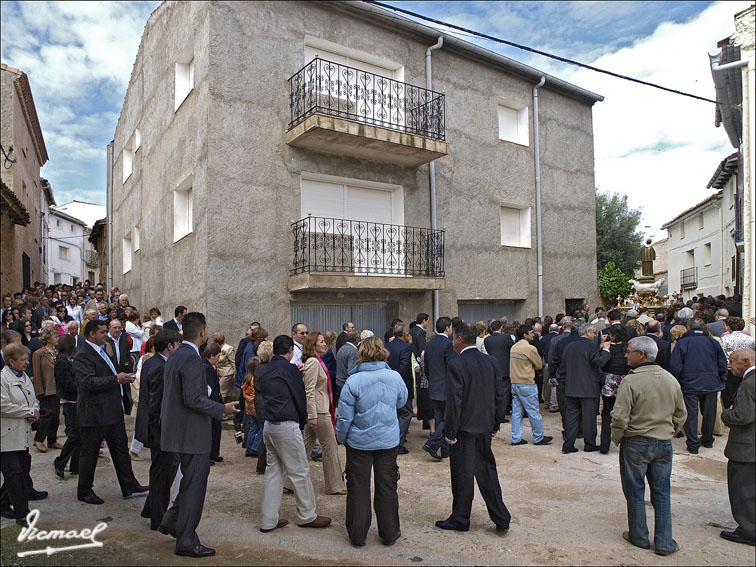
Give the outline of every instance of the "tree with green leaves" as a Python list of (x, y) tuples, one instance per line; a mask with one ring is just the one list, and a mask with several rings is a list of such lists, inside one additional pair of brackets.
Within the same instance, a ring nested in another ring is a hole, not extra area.
[(596, 233), (597, 255), (597, 269), (604, 267), (611, 261), (620, 270), (631, 277), (640, 261), (640, 249), (643, 239), (643, 234), (637, 230), (641, 220), (642, 213), (641, 209), (632, 209), (628, 204), (626, 195), (620, 195), (616, 193), (603, 193), (596, 190)]
[(597, 274), (600, 292), (606, 303), (611, 304), (616, 300), (618, 296), (627, 297), (632, 293), (632, 287), (628, 280), (632, 278), (632, 274), (625, 273), (616, 266), (615, 263), (610, 261), (604, 267), (599, 269)]

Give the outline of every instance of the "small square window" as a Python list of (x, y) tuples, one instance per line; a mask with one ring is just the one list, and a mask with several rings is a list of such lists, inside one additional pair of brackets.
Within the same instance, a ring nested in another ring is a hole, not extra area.
[(123, 275), (132, 270), (132, 255), (133, 251), (132, 246), (132, 241), (130, 237), (124, 237), (122, 240), (122, 261)]
[(63, 246), (59, 246), (59, 259), (63, 260), (64, 261), (69, 261), (70, 259), (70, 249), (67, 247)]
[(531, 207), (520, 207), (508, 205), (504, 205), (500, 207), (500, 222), (501, 246), (531, 248)]
[(704, 214), (703, 212), (699, 212), (698, 217), (698, 226), (699, 230), (703, 229), (704, 227)]
[(517, 109), (510, 108), (503, 105), (498, 105), (498, 115), (499, 139), (516, 143), (521, 145), (528, 146), (529, 140), (528, 107)]
[(192, 181), (191, 175), (173, 192), (174, 196), (174, 216), (173, 220), (174, 228), (174, 242), (176, 242), (193, 231), (193, 206)]

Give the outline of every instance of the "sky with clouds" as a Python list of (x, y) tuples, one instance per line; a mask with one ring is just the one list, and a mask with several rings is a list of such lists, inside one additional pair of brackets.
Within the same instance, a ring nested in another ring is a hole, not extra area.
[[(105, 204), (105, 147), (112, 138), (145, 23), (159, 2), (2, 2), (0, 49), (1, 61), (28, 73), (50, 158), (42, 173), (52, 184), (59, 204), (74, 199)], [(707, 54), (722, 39), (734, 33), (733, 15), (749, 5), (748, 1), (720, 2), (386, 2), (438, 19), (606, 69), (713, 99), (714, 91)], [(648, 233), (662, 238), (661, 224), (712, 194), (706, 185), (720, 161), (733, 151), (723, 129), (714, 128), (714, 105), (641, 86), (446, 29), (451, 34), (513, 58), (607, 97), (594, 106), (596, 184), (601, 190), (628, 194), (631, 206), (642, 208)]]

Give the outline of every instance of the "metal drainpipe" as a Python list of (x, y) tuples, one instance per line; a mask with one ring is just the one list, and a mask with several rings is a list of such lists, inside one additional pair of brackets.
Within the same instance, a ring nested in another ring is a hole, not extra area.
[(541, 193), (540, 158), (539, 143), (538, 94), (538, 90), (545, 84), (546, 78), (544, 74), (541, 78), (538, 84), (533, 87), (533, 107), (535, 172), (536, 194), (536, 214), (537, 236), (537, 308), (539, 317), (543, 317), (543, 265), (542, 242), (542, 226)]
[[(435, 231), (437, 227), (436, 187), (435, 180), (435, 164), (432, 160), (429, 164), (430, 207), (431, 209), (431, 229)], [(439, 36), (437, 43), (431, 46), (426, 49), (426, 88), (432, 91), (432, 81), (431, 52), (441, 48), (443, 44), (443, 36)], [(434, 325), (436, 320), (440, 317), (439, 310), (439, 290), (435, 289), (432, 292), (432, 303), (433, 319)]]
[(107, 279), (107, 287), (108, 291), (113, 285), (113, 227), (113, 178), (114, 156), (114, 140), (107, 145), (107, 167), (106, 171), (107, 179), (107, 199), (108, 209), (107, 213), (108, 241), (108, 256)]

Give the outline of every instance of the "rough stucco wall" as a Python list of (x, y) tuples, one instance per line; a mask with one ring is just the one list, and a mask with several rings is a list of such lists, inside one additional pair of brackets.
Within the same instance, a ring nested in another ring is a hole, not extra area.
[[(143, 311), (157, 305), (167, 318), (178, 303), (203, 312), (207, 310), (207, 186), (208, 44), (208, 6), (203, 3), (176, 3), (167, 5), (154, 14), (151, 29), (145, 34), (115, 138), (114, 193), (114, 282), (129, 293), (132, 303)], [(189, 175), (192, 179), (193, 207), (193, 232), (173, 243), (173, 192)], [(194, 89), (176, 112), (174, 101), (174, 66), (180, 52), (191, 42), (194, 50)], [(136, 128), (141, 130), (141, 148), (135, 153), (132, 177), (122, 185), (122, 150)], [(140, 250), (133, 253), (132, 272), (122, 275), (122, 240), (137, 225), (140, 230)]]
[[(18, 161), (9, 169), (0, 168), (3, 181), (25, 205), (31, 218), (31, 223), (26, 226), (15, 225), (3, 214), (0, 230), (2, 241), (0, 290), (4, 293), (20, 292), (23, 285), (22, 253), (26, 253), (30, 258), (30, 284), (47, 279), (42, 272), (40, 248), (41, 226), (40, 212), (42, 208), (40, 201), (40, 167), (33, 144), (14, 85), (16, 74), (8, 71), (1, 71), (2, 80), (0, 87), (0, 130), (3, 148), (14, 147), (13, 157)], [(22, 190), (25, 181), (26, 193)], [(22, 148), (26, 153), (25, 157)]]
[[(145, 298), (156, 297), (162, 310), (181, 300), (192, 308), (207, 309), (211, 330), (222, 329), (230, 339), (242, 334), (251, 319), (260, 319), (271, 333), (288, 332), (290, 303), (397, 301), (400, 317), (408, 321), (419, 311), (431, 312), (430, 292), (387, 294), (360, 292), (287, 292), (292, 243), (290, 222), (300, 217), (300, 173), (309, 172), (403, 185), (405, 225), (430, 227), (427, 166), (411, 169), (312, 152), (287, 146), (282, 142), (290, 116), (288, 77), (304, 65), (304, 36), (308, 34), (404, 64), (405, 82), (424, 86), (425, 44), (313, 3), (222, 3), (168, 5), (155, 18), (140, 51), (143, 86), (141, 186), (142, 258), (133, 262), (139, 266)], [(439, 227), (446, 226), (446, 290), (441, 291), (441, 312), (455, 316), (459, 299), (526, 299), (528, 315), (535, 313), (535, 206), (532, 143), (526, 147), (498, 141), (497, 103), (531, 107), (531, 84), (443, 50), (434, 53), (434, 87), (446, 91), (446, 125), (451, 154), (437, 162)], [(589, 297), (595, 295), (595, 239), (583, 238), (593, 228), (593, 159), (590, 106), (542, 90), (541, 104), (543, 168), (557, 168), (550, 180), (556, 202), (579, 214), (577, 236), (585, 250), (571, 256), (575, 265), (570, 265), (570, 282), (565, 282), (563, 264), (559, 277), (546, 278), (547, 312), (563, 309), (563, 297)], [(192, 163), (203, 198), (195, 197), (191, 257), (181, 257), (181, 245), (172, 245), (172, 191), (178, 173)], [(531, 249), (501, 248), (499, 206), (503, 201), (532, 207)], [(173, 60), (186, 41), (188, 30), (195, 30), (195, 91), (173, 118)], [(558, 229), (549, 234), (553, 241), (546, 254), (564, 255), (578, 247)], [(116, 138), (116, 178), (118, 182), (120, 150), (135, 126), (124, 111)], [(183, 260), (194, 267), (185, 283), (196, 292), (186, 295), (172, 279)], [(210, 16), (202, 15), (204, 39), (199, 39), (196, 22), (205, 6)], [(556, 146), (543, 145), (544, 136), (557, 136)], [(131, 219), (114, 230), (117, 245), (126, 225)], [(564, 217), (558, 208), (553, 215), (562, 227)], [(575, 195), (585, 193), (585, 202), (576, 204)]]

